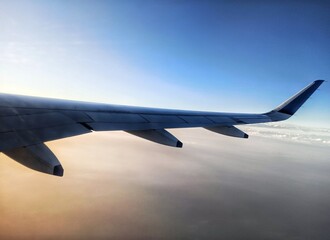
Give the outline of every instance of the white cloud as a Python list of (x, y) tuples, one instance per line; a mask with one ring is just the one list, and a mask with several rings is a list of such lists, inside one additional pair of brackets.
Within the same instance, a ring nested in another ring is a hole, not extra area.
[(281, 123), (269, 123), (267, 124), (262, 124), (250, 126), (245, 126), (239, 127), (243, 130), (246, 131), (249, 135), (254, 136), (259, 136), (276, 139), (295, 142), (310, 144), (315, 144), (330, 145), (330, 129), (324, 128), (319, 128), (305, 127), (296, 125)]

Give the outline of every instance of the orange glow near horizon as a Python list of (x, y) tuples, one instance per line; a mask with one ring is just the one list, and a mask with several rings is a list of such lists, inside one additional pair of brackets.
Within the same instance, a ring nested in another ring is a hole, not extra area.
[[(306, 214), (301, 208), (310, 201), (313, 207), (327, 208), (316, 199), (308, 199), (310, 194), (316, 194), (312, 184), (318, 184), (321, 192), (330, 180), (326, 171), (329, 148), (306, 144), (302, 150), (301, 143), (287, 142), (257, 136), (253, 136), (248, 140), (229, 138), (199, 129), (173, 131), (185, 144), (184, 149), (175, 149), (155, 144), (121, 132), (97, 133), (47, 143), (64, 165), (65, 173), (63, 178), (42, 174), (26, 168), (2, 155), (0, 163), (1, 174), (0, 189), (0, 239), (89, 239), (94, 238), (137, 239), (150, 239), (195, 236), (206, 237), (210, 229), (216, 230), (220, 220), (225, 228), (234, 221), (237, 226), (243, 226), (239, 219), (247, 217), (254, 221), (261, 221), (262, 214), (277, 206), (272, 204), (275, 198), (280, 205), (287, 201), (287, 197), (294, 198), (293, 217), (297, 222), (300, 214)], [(250, 215), (247, 211), (237, 211), (247, 205), (254, 212), (251, 202), (263, 199), (264, 205), (258, 208), (261, 215)], [(285, 209), (273, 209), (286, 217)], [(287, 190), (297, 195), (299, 199), (287, 194)], [(275, 223), (274, 231), (282, 226)], [(311, 221), (316, 221), (315, 216), (311, 215)], [(313, 152), (313, 160), (308, 157)], [(219, 228), (219, 236), (224, 236)], [(232, 216), (237, 213), (238, 218)]]

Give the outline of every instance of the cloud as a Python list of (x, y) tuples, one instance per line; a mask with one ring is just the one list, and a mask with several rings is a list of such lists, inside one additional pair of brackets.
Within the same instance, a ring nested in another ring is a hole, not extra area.
[(282, 123), (270, 123), (268, 124), (261, 124), (250, 126), (244, 126), (240, 128), (243, 129), (252, 136), (259, 136), (281, 140), (293, 142), (303, 143), (310, 144), (319, 144), (325, 146), (330, 146), (330, 129), (326, 128), (315, 128), (299, 126), (290, 124)]
[(330, 149), (314, 144), (303, 144), (293, 141), (281, 141), (267, 137), (255, 136), (247, 140), (227, 137), (201, 129), (171, 131), (185, 144), (183, 150), (158, 145), (122, 132), (96, 133), (47, 143), (65, 167), (65, 178), (53, 177), (32, 171), (5, 157), (1, 157), (0, 166), (1, 179), (0, 184), (0, 238), (41, 239), (178, 239), (302, 239), (306, 236), (315, 239), (324, 239), (328, 234), (328, 223), (330, 219), (329, 163), (328, 158)]

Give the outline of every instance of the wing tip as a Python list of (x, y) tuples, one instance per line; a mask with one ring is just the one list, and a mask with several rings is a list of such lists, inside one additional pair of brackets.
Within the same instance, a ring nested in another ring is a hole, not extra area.
[(293, 96), (276, 108), (275, 107), (274, 111), (287, 114), (291, 116), (295, 114), (295, 113), (320, 86), (325, 80), (315, 80), (310, 84), (299, 92)]
[(315, 80), (313, 83), (315, 84), (319, 87), (323, 82), (327, 82), (324, 80), (318, 79), (320, 80)]
[(326, 81), (324, 80), (318, 79), (320, 80), (315, 80), (314, 83), (322, 83)]

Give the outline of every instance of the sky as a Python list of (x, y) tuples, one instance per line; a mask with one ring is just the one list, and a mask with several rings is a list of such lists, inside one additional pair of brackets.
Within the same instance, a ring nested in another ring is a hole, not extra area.
[[(330, 150), (330, 83), (324, 83), (295, 116), (283, 123), (263, 124), (239, 127), (250, 135), (249, 139), (236, 139), (199, 129), (170, 130), (185, 146), (181, 149), (161, 146), (122, 132), (101, 132), (54, 141), (46, 143), (58, 158), (65, 169), (65, 175), (61, 178), (39, 173), (20, 165), (1, 153), (0, 157), (0, 239), (258, 239), (327, 239), (329, 235), (328, 224), (330, 220), (329, 162)], [(78, 1), (12, 1), (0, 0), (0, 92), (108, 103), (166, 108), (235, 112), (265, 112), (275, 107), (315, 79), (330, 79), (330, 5), (325, 1)]]
[[(0, 86), (1, 92), (130, 105), (184, 109), (235, 112), (265, 112), (275, 107), (309, 83), (317, 79), (328, 79), (330, 60), (330, 19), (329, 14), (330, 4), (320, 1), (198, 1), (11, 1), (1, 0), (0, 5)], [(329, 127), (329, 117), (330, 87), (325, 83), (321, 89), (290, 122), (302, 125)]]

